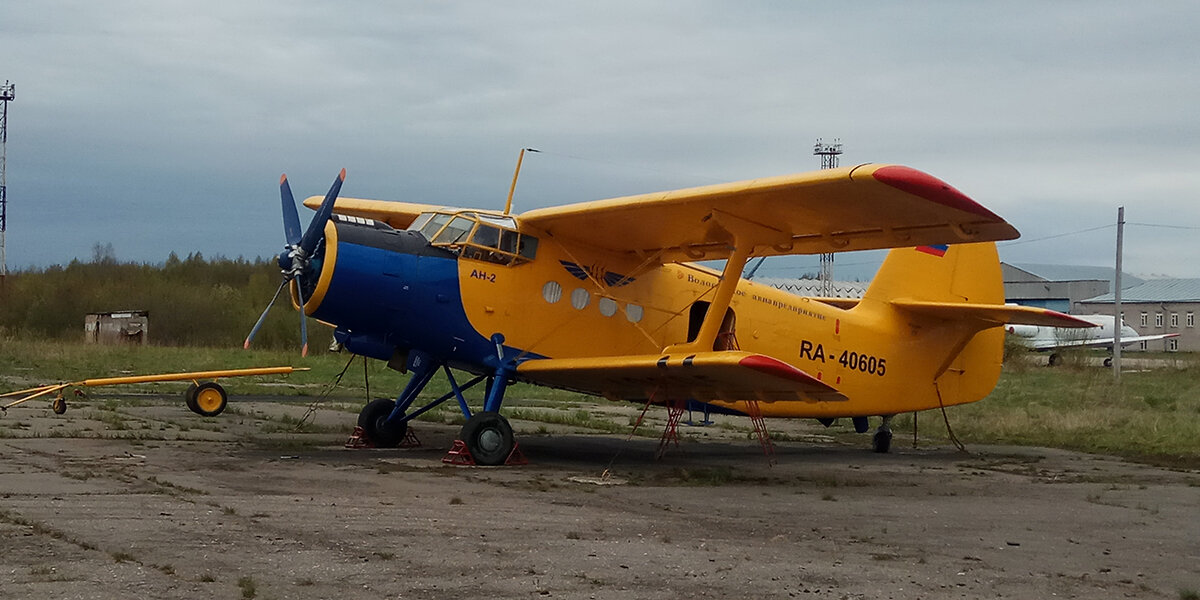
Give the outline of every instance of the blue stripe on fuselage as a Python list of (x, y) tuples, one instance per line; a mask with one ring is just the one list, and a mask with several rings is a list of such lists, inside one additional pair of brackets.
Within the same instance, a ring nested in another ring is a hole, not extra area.
[(312, 316), (358, 335), (366, 335), (401, 349), (420, 349), (445, 362), (494, 369), (498, 362), (495, 344), (472, 327), (464, 311), (458, 277), (457, 258), (449, 256), (412, 254), (364, 245), (340, 242), (337, 249), (337, 260), (326, 296)]

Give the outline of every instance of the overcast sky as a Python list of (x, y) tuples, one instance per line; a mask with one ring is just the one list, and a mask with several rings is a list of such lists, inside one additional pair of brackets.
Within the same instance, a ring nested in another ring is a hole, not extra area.
[[(9, 269), (91, 259), (94, 244), (112, 243), (118, 259), (161, 263), (170, 252), (249, 257), (273, 255), (284, 244), (276, 182), (285, 171), (299, 197), (324, 193), (340, 168), (349, 170), (343, 195), (501, 209), (520, 147), (543, 150), (526, 158), (515, 210), (816, 169), (815, 138), (844, 142), (843, 165), (874, 162), (906, 164), (942, 178), (1015, 224), (1024, 238), (1001, 246), (1001, 258), (1014, 263), (1113, 264), (1117, 206), (1127, 210), (1126, 250), (1128, 272), (1200, 278), (1200, 4), (1193, 2), (565, 2), (521, 2), (85, 1), (7, 0), (0, 4), (0, 77), (16, 84), (16, 99), (8, 108)], [(760, 275), (795, 276), (815, 269), (815, 257), (769, 259)], [(838, 257), (836, 275), (851, 278), (870, 268), (873, 256), (849, 255)]]

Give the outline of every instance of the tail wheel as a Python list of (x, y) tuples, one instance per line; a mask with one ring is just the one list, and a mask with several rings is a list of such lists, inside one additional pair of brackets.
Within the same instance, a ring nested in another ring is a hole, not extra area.
[(212, 417), (221, 414), (227, 406), (227, 395), (224, 389), (215, 382), (206, 382), (197, 386), (195, 392), (192, 396), (194, 398), (188, 407), (201, 416)]
[(892, 441), (893, 435), (890, 429), (885, 429), (881, 428), (874, 434), (872, 442), (873, 451), (877, 453), (888, 453), (890, 450), (890, 446)]
[(514, 449), (515, 440), (512, 428), (506, 418), (494, 411), (487, 411), (474, 414), (463, 426), (460, 436), (478, 465), (499, 465), (505, 462)]
[(385, 398), (379, 398), (370, 402), (363, 408), (358, 417), (358, 426), (365, 430), (367, 437), (379, 448), (390, 448), (398, 446), (403, 440), (407, 432), (408, 423), (388, 424), (387, 420), (395, 408), (395, 402)]

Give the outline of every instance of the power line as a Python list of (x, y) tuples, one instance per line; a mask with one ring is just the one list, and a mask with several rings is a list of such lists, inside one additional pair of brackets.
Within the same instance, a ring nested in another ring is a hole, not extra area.
[(1006, 242), (1001, 242), (999, 245), (1006, 247), (1043, 241), (1102, 230), (1116, 227), (1112, 224), (1070, 232), (1056, 234), (1039, 238)]

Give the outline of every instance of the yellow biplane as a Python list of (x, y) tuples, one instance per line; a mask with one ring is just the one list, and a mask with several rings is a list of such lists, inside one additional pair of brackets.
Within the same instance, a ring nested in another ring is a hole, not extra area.
[[(1005, 305), (995, 242), (1019, 236), (1011, 224), (937, 178), (901, 165), (867, 165), (582, 203), (513, 214), (499, 211), (338, 197), (346, 173), (343, 169), (326, 196), (304, 201), (317, 215), (303, 232), (286, 176), (280, 179), (286, 246), (277, 259), (284, 276), (276, 297), (287, 287), (301, 314), (332, 325), (338, 345), (413, 374), (397, 400), (373, 400), (360, 412), (359, 423), (376, 446), (393, 446), (403, 440), (409, 421), (441, 402), (457, 398), (467, 419), (460, 436), (477, 464), (501, 464), (514, 449), (513, 431), (500, 412), (508, 384), (521, 381), (677, 410), (685, 405), (757, 417), (852, 418), (862, 432), (870, 415), (884, 417), (873, 440), (876, 451), (889, 449), (891, 415), (977, 401), (991, 392), (1000, 373), (1005, 323), (1087, 328), (1092, 324), (1049, 310)], [(750, 257), (893, 248), (861, 301), (799, 297), (740, 278)], [(453, 392), (418, 406), (418, 394), (438, 371), (447, 375)], [(484, 405), (473, 412), (461, 392), (482, 382), (486, 387)], [(720, 271), (692, 263), (724, 259)], [(472, 377), (460, 385), (454, 370)]]

